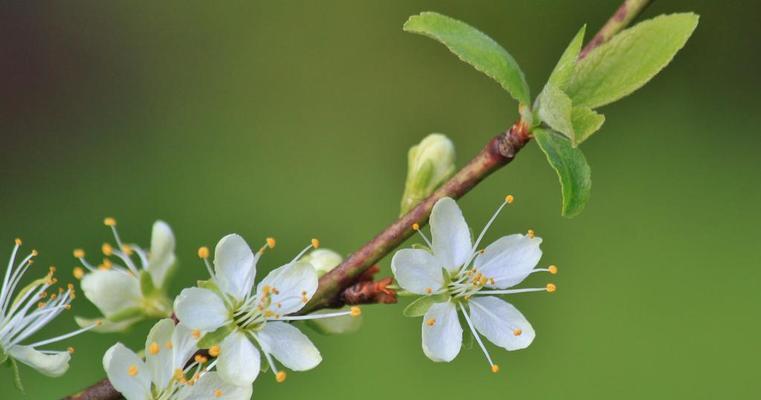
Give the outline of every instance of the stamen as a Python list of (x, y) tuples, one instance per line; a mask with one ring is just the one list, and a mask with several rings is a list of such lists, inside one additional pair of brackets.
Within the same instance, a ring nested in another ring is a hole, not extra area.
[(504, 294), (512, 294), (534, 292), (553, 292), (556, 288), (554, 284), (549, 284), (543, 288), (527, 288), (517, 289), (495, 290), (481, 290), (476, 293), (476, 295)]
[(317, 247), (314, 247), (314, 241), (318, 240), (316, 239), (312, 239), (313, 243), (308, 246), (295, 256), (291, 262), (292, 263), (297, 261), (303, 257), (309, 250), (319, 247), (319, 241), (317, 241)]
[(160, 351), (160, 347), (158, 343), (156, 342), (152, 342), (149, 346), (148, 350), (150, 355), (155, 355), (159, 353)]
[(557, 266), (553, 265), (550, 265), (548, 268), (548, 272), (551, 274), (557, 274), (558, 270)]
[(138, 374), (138, 370), (137, 366), (133, 364), (134, 365), (130, 365), (128, 369), (128, 374), (133, 377), (137, 375)]
[(314, 238), (312, 239), (311, 240), (311, 246), (315, 249), (319, 248), (320, 246), (320, 241), (318, 239)]
[(556, 285), (552, 283), (548, 283), (546, 286), (546, 291), (550, 293), (552, 293), (556, 291), (557, 289)]
[(498, 373), (500, 369), (499, 365), (495, 364), (491, 366), (491, 371), (494, 373)]
[(433, 247), (431, 242), (420, 229), (420, 226), (416, 223), (414, 224), (413, 225), (413, 230), (414, 230), (419, 233), (419, 234), (422, 238), (428, 247), (431, 248)]
[(223, 394), (222, 390), (218, 389), (215, 389), (213, 395), (218, 398), (222, 396)]
[(275, 238), (271, 237), (267, 237), (269, 238), (266, 238), (266, 242), (267, 246), (271, 249), (275, 247), (276, 243), (276, 242)]
[(73, 252), (73, 256), (76, 258), (80, 259), (84, 257), (85, 255), (85, 253), (83, 249), (75, 249)]
[(279, 383), (283, 383), (286, 379), (287, 375), (285, 371), (280, 371), (276, 373), (276, 381)]
[(429, 327), (433, 327), (435, 325), (436, 321), (436, 319), (432, 318), (425, 322)]
[(103, 243), (101, 247), (102, 253), (106, 256), (111, 256), (113, 253), (113, 247), (108, 243)]
[(512, 203), (514, 199), (512, 195), (505, 196), (505, 201), (500, 205), (492, 216), (486, 224), (475, 242), (471, 250), (472, 255), (468, 260), (463, 266), (467, 266), (475, 255), (478, 247), (485, 234), (496, 218), (501, 212), (506, 205)]
[(36, 347), (43, 346), (64, 340), (82, 333), (101, 325), (103, 323), (99, 320), (94, 323), (88, 326), (59, 336), (33, 343), (28, 345), (30, 347)]
[(73, 276), (77, 279), (80, 280), (84, 277), (85, 273), (82, 267), (75, 267), (72, 272)]
[(529, 229), (526, 234), (529, 238), (533, 239), (535, 236), (535, 231), (531, 229)]
[(360, 307), (358, 306), (353, 306), (350, 308), (350, 312), (352, 317), (356, 317), (360, 316), (362, 312)]
[(319, 314), (314, 314), (298, 316), (281, 316), (278, 318), (273, 318), (275, 319), (283, 321), (308, 320), (330, 318), (343, 316), (350, 315), (354, 317), (361, 315), (361, 307), (354, 306), (348, 311), (343, 311), (331, 313)]
[(213, 357), (218, 357), (220, 353), (220, 346), (218, 345), (214, 345), (210, 347), (208, 351), (209, 355)]
[(195, 339), (199, 339), (201, 336), (201, 331), (199, 329), (195, 329), (192, 331), (192, 335)]
[[(471, 321), (469, 316), (461, 302), (459, 305), (465, 319), (476, 341), (481, 349), (485, 355), (490, 365), (493, 372), (497, 372), (500, 368), (495, 364), (493, 363), (491, 358), (479, 335)], [(496, 371), (494, 370), (496, 365)]]

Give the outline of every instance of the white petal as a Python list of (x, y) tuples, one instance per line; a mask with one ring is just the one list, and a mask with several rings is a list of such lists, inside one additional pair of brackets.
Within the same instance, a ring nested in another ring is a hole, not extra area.
[(131, 307), (139, 307), (141, 302), (142, 296), (140, 288), (140, 284), (137, 278), (125, 272), (116, 270), (96, 270), (96, 271), (86, 274), (81, 281), (81, 287), (87, 299), (91, 301), (106, 317)]
[(209, 372), (202, 375), (198, 381), (193, 386), (189, 387), (186, 396), (181, 396), (185, 400), (208, 400), (212, 399), (229, 400), (250, 400), (252, 395), (252, 387), (250, 384), (241, 386), (231, 384), (223, 380), (219, 374), (215, 372)]
[(531, 272), (537, 264), (542, 254), (540, 247), (542, 239), (538, 237), (531, 238), (521, 234), (513, 234), (499, 239), (488, 246), (483, 253), (478, 255), (474, 262), (474, 267), (487, 277), (494, 279), (495, 283), (487, 286), (503, 289), (514, 286), (524, 280)]
[[(151, 384), (150, 375), (148, 369), (141, 359), (133, 352), (120, 343), (117, 343), (107, 350), (103, 358), (103, 366), (112, 385), (118, 391), (128, 400), (146, 400), (151, 399), (151, 395), (150, 388)], [(133, 376), (130, 375), (130, 368), (137, 368), (137, 373)]]
[(264, 287), (268, 287), (277, 291), (272, 293), (271, 302), (269, 310), (276, 314), (283, 315), (289, 314), (299, 310), (305, 305), (304, 298), (310, 299), (316, 290), (318, 282), (317, 273), (310, 263), (297, 261), (280, 267), (270, 272), (257, 286), (257, 296), (264, 296)]
[(186, 326), (191, 329), (198, 329), (202, 331), (212, 331), (222, 326), (230, 318), (229, 313), (222, 299), (215, 293), (210, 290), (199, 288), (185, 288), (175, 300), (174, 307), (175, 313), (178, 319)]
[(239, 300), (243, 299), (250, 291), (252, 287), (256, 271), (255, 266), (255, 258), (253, 252), (243, 238), (236, 234), (229, 234), (221, 239), (218, 243), (215, 250), (214, 266), (217, 280), (221, 289)]
[(172, 341), (173, 363), (172, 361), (173, 369), (184, 367), (186, 363), (190, 358), (198, 349), (197, 347), (198, 339), (193, 335), (192, 330), (187, 327), (182, 323), (178, 323), (175, 327), (171, 340)]
[(164, 281), (169, 270), (175, 263), (176, 259), (175, 252), (175, 238), (171, 229), (167, 223), (159, 220), (154, 223), (152, 232), (150, 252), (149, 253), (147, 269), (151, 275), (155, 287), (159, 288), (163, 287)]
[[(173, 350), (166, 348), (165, 344), (171, 341), (175, 328), (174, 320), (168, 319), (162, 319), (155, 324), (151, 329), (147, 337), (145, 345), (145, 351), (146, 363), (151, 375), (151, 379), (158, 388), (162, 390), (166, 387), (170, 380), (176, 367), (174, 364)], [(159, 350), (155, 353), (151, 350)]]
[(461, 348), (463, 332), (459, 322), (455, 305), (450, 302), (434, 304), (425, 314), (422, 326), (422, 345), (424, 353), (432, 360), (438, 362), (450, 362), (456, 357)]
[(54, 354), (45, 354), (34, 349), (33, 347), (17, 345), (10, 348), (9, 353), (10, 357), (33, 368), (44, 375), (52, 377), (58, 377), (64, 374), (67, 370), (69, 366), (70, 354), (66, 351)]
[(285, 322), (270, 322), (265, 325), (261, 331), (257, 333), (257, 338), (262, 346), (262, 350), (272, 355), (286, 367), (292, 370), (299, 371), (308, 370), (317, 366), (322, 360), (319, 350), (314, 345), (299, 329)]
[(470, 256), (472, 248), (470, 232), (467, 224), (458, 205), (453, 199), (446, 197), (437, 201), (432, 210), (430, 220), (433, 252), (442, 264), (442, 266), (451, 272), (455, 271), (465, 263)]
[(260, 369), (260, 356), (259, 352), (244, 334), (236, 331), (227, 336), (221, 343), (219, 356), (217, 359), (217, 369), (221, 377), (226, 381), (232, 384), (242, 386), (247, 385), (251, 385), (259, 373)]
[[(489, 296), (470, 299), (470, 317), (476, 329), (494, 344), (509, 350), (516, 350), (528, 347), (535, 337), (535, 332), (532, 326), (520, 312), (512, 305), (496, 297)], [(521, 334), (516, 337), (514, 329), (520, 329)]]
[(437, 258), (427, 251), (419, 249), (402, 249), (394, 254), (391, 263), (391, 267), (394, 275), (399, 285), (406, 290), (418, 294), (427, 294), (431, 291), (436, 291), (444, 285), (443, 271), (442, 266)]

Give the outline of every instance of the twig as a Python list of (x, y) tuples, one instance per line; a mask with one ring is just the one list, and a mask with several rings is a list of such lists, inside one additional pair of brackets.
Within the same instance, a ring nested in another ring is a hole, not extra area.
[[(464, 195), (490, 174), (509, 163), (531, 138), (528, 128), (522, 121), (518, 121), (509, 130), (491, 139), (483, 149), (465, 166), (430, 196), (385, 229), (342, 263), (319, 280), (319, 287), (309, 303), (298, 313), (305, 314), (324, 308), (334, 308), (347, 304), (396, 303), (396, 293), (385, 286), (391, 283), (390, 277), (374, 283), (372, 276), (377, 270), (370, 270), (374, 265), (408, 238), (413, 232), (412, 223), (425, 224), (436, 201), (443, 197), (459, 198)], [(592, 50), (605, 42), (628, 25), (652, 0), (625, 0), (615, 13), (580, 53), (579, 59), (583, 58)], [(61, 400), (115, 400), (123, 399), (106, 378), (78, 393), (66, 397)]]

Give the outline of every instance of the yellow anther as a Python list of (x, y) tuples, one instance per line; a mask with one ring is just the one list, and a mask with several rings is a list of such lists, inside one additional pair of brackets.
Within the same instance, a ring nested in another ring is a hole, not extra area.
[(320, 247), (320, 241), (318, 239), (314, 238), (312, 239), (311, 240), (311, 246), (316, 249)]
[(425, 292), (430, 295), (430, 293), (431, 295), (433, 291), (432, 288), (427, 288), (426, 287)]
[(548, 283), (546, 286), (546, 290), (551, 293), (556, 291), (557, 289), (556, 285), (552, 283)]
[(103, 220), (104, 225), (113, 227), (114, 226), (116, 225), (116, 221), (115, 219), (111, 217), (108, 217)]
[(133, 364), (134, 365), (130, 365), (128, 369), (128, 374), (133, 377), (137, 375), (138, 374), (138, 370), (137, 366)]
[(78, 280), (83, 278), (85, 274), (83, 268), (79, 267), (75, 267), (72, 272), (73, 276)]
[(73, 347), (68, 347), (67, 350), (68, 353), (73, 354), (75, 352), (75, 348)]
[(215, 389), (213, 393), (215, 397), (220, 398), (223, 394), (222, 390), (219, 389)]
[(199, 329), (195, 329), (192, 331), (192, 335), (195, 339), (199, 339), (201, 336), (201, 331)]
[(515, 328), (513, 331), (514, 336), (520, 336), (522, 334), (522, 330), (518, 328)]
[(509, 204), (512, 204), (514, 200), (514, 196), (512, 195), (507, 195), (505, 198), (505, 202)]
[(133, 250), (132, 247), (126, 244), (123, 244), (121, 247), (122, 252), (123, 252), (127, 255), (131, 255), (133, 254)]
[(103, 254), (107, 256), (111, 256), (113, 253), (113, 247), (108, 243), (103, 243), (101, 249)]
[(64, 309), (69, 310), (71, 309), (71, 304), (66, 304), (65, 306), (64, 304)]
[(85, 254), (84, 250), (80, 249), (75, 249), (73, 252), (74, 257), (79, 259), (84, 257), (85, 255)]
[(34, 248), (31, 252), (31, 255), (34, 257), (38, 256), (39, 254), (37, 250), (35, 249)]
[(20, 246), (22, 244), (22, 240), (20, 238), (16, 238), (15, 240), (15, 244), (18, 246)]
[(358, 306), (352, 306), (350, 310), (350, 311), (352, 317), (357, 317), (361, 315), (362, 313), (361, 308)]
[(203, 364), (207, 362), (208, 360), (207, 358), (199, 354), (197, 355), (195, 355), (194, 359), (196, 363), (201, 364)]
[(174, 379), (179, 381), (184, 379), (184, 373), (182, 369), (180, 368), (176, 368), (178, 369), (175, 369), (173, 376)]
[(198, 252), (198, 257), (202, 259), (207, 259), (209, 256), (209, 248), (205, 246), (201, 246), (203, 247), (199, 247)]
[(37, 304), (37, 308), (42, 309), (40, 308), (44, 308), (47, 304), (48, 303), (40, 302)]
[(95, 323), (96, 326), (101, 326), (103, 322), (101, 321), (103, 320), (97, 320)]
[(49, 269), (49, 273), (53, 274), (54, 273), (56, 272), (57, 268), (54, 266), (50, 266)]
[(435, 325), (436, 321), (436, 320), (432, 318), (432, 319), (427, 320), (426, 323), (428, 326), (433, 327)]
[(148, 350), (149, 354), (151, 355), (155, 355), (159, 353), (160, 351), (160, 347), (158, 343), (157, 342), (153, 342), (149, 345)]
[(210, 356), (214, 357), (218, 357), (220, 353), (220, 346), (218, 345), (214, 345), (210, 347), (208, 351)]
[(164, 346), (167, 349), (171, 349), (169, 350), (173, 349), (173, 343), (171, 341), (167, 341)]
[(527, 236), (530, 238), (534, 238), (535, 236), (535, 231), (531, 229), (530, 228), (527, 232)]
[(420, 229), (420, 225), (417, 223), (413, 223), (412, 225), (412, 229), (416, 231), (418, 231)]
[(491, 366), (491, 370), (494, 374), (495, 373), (499, 372), (500, 367), (498, 366), (500, 365), (495, 364)]
[(551, 274), (557, 274), (558, 270), (557, 266), (553, 265), (550, 265), (548, 268), (548, 272)]
[(112, 263), (109, 259), (105, 258), (104, 258), (102, 263), (101, 266), (105, 269), (111, 269), (113, 264)]
[(266, 242), (267, 246), (271, 249), (275, 247), (276, 243), (276, 242), (275, 238), (271, 237), (267, 237), (269, 238), (266, 238)]
[(276, 373), (276, 380), (278, 383), (282, 383), (286, 380), (286, 376), (287, 376), (285, 371), (280, 371)]

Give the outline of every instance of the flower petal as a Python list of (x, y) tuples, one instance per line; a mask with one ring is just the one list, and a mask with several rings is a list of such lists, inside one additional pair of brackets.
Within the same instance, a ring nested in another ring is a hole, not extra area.
[(451, 272), (455, 271), (465, 263), (471, 254), (472, 246), (469, 228), (458, 205), (453, 199), (446, 197), (437, 201), (432, 210), (430, 220), (433, 253), (439, 260), (444, 268)]
[(201, 376), (199, 380), (194, 385), (187, 388), (187, 392), (180, 396), (185, 400), (207, 400), (211, 399), (230, 400), (250, 400), (252, 395), (252, 386), (249, 384), (241, 386), (232, 384), (227, 382), (222, 379), (219, 373), (215, 372), (207, 372)]
[(167, 386), (175, 370), (173, 350), (166, 348), (165, 344), (171, 341), (175, 328), (174, 320), (168, 319), (162, 319), (153, 326), (148, 334), (145, 345), (145, 352), (146, 364), (151, 375), (152, 381), (161, 391)]
[(236, 299), (241, 300), (249, 293), (252, 287), (256, 271), (256, 261), (253, 252), (243, 238), (236, 234), (229, 234), (221, 239), (218, 243), (215, 250), (214, 266), (217, 280), (222, 291), (235, 297)]
[(449, 301), (445, 303), (435, 303), (425, 314), (422, 326), (422, 345), (424, 353), (432, 360), (438, 362), (450, 362), (455, 358), (461, 349), (463, 332), (459, 322), (455, 305)]
[(318, 282), (317, 273), (310, 263), (298, 261), (280, 267), (270, 272), (257, 286), (257, 295), (260, 299), (269, 291), (271, 298), (271, 302), (268, 308), (272, 313), (279, 315), (286, 315), (300, 310), (307, 303), (303, 300), (309, 300), (316, 290)]
[(495, 283), (487, 286), (503, 289), (514, 286), (526, 278), (537, 264), (542, 254), (540, 247), (542, 239), (538, 237), (531, 237), (520, 234), (513, 234), (499, 239), (488, 246), (483, 253), (478, 255), (474, 262), (474, 267), (487, 277), (494, 279)]
[(299, 329), (285, 322), (270, 322), (265, 325), (261, 331), (257, 333), (257, 337), (262, 347), (262, 350), (272, 355), (286, 367), (292, 370), (299, 371), (309, 370), (317, 366), (322, 360), (319, 350), (314, 345)]
[(145, 364), (135, 353), (128, 349), (122, 343), (117, 343), (107, 350), (103, 358), (103, 366), (112, 385), (118, 391), (124, 396), (126, 400), (147, 400), (151, 399), (151, 393), (150, 389), (151, 383), (150, 374)]
[(177, 323), (175, 327), (171, 340), (172, 346), (173, 362), (172, 360), (173, 369), (184, 367), (190, 358), (198, 349), (198, 339), (193, 334), (192, 330), (187, 327), (182, 323)]
[(258, 350), (254, 346), (246, 335), (240, 332), (233, 332), (224, 339), (220, 345), (220, 352), (217, 361), (217, 370), (222, 378), (229, 383), (242, 386), (247, 385), (251, 385), (259, 373), (260, 369), (260, 355)]
[(58, 377), (64, 374), (67, 370), (69, 366), (70, 354), (66, 351), (54, 354), (45, 354), (31, 347), (27, 346), (16, 345), (11, 347), (9, 351), (10, 357), (33, 368), (44, 375), (52, 377)]
[(444, 280), (442, 266), (437, 258), (427, 251), (419, 249), (402, 249), (394, 254), (391, 263), (391, 267), (394, 275), (399, 285), (406, 290), (418, 294), (429, 294), (438, 290), (444, 285)]
[(176, 243), (174, 235), (168, 224), (159, 220), (154, 223), (152, 231), (151, 244), (148, 260), (148, 264), (147, 269), (151, 275), (155, 287), (162, 288), (169, 269), (176, 263), (175, 248)]
[(174, 307), (175, 313), (178, 319), (186, 326), (191, 329), (198, 329), (202, 331), (212, 331), (222, 326), (229, 318), (229, 313), (222, 299), (217, 294), (210, 290), (199, 288), (185, 288), (175, 300)]
[(86, 297), (107, 317), (131, 307), (139, 307), (141, 302), (142, 296), (140, 288), (140, 284), (137, 278), (123, 271), (115, 270), (96, 270), (96, 271), (86, 274), (81, 281), (81, 287)]
[[(526, 318), (512, 305), (497, 297), (490, 296), (470, 299), (470, 316), (475, 328), (489, 340), (496, 345), (511, 351), (525, 348), (529, 346), (535, 337), (535, 331)], [(520, 330), (520, 334), (516, 335), (516, 329)]]

